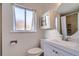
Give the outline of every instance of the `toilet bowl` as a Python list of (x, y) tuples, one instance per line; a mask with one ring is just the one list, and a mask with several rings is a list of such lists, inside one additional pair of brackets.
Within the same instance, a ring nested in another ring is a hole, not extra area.
[(42, 54), (43, 52), (44, 51), (40, 48), (31, 48), (33, 49), (29, 49), (28, 52), (29, 56), (38, 56)]
[(41, 38), (40, 43), (41, 48), (37, 47), (29, 49), (27, 52), (29, 56), (40, 56), (43, 52), (43, 41), (42, 43), (43, 40)]

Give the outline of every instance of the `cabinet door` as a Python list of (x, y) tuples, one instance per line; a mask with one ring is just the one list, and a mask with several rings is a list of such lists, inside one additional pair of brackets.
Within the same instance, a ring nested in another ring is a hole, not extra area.
[(47, 56), (53, 56), (54, 54), (51, 48), (53, 48), (47, 44), (44, 44), (44, 55)]
[(52, 48), (53, 52), (55, 56), (72, 56), (72, 55), (64, 51), (64, 50), (53, 47)]

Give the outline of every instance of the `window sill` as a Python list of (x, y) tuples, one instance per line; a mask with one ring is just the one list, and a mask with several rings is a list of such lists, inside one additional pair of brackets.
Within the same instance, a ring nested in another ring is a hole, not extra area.
[(36, 31), (37, 30), (31, 31), (27, 31), (17, 30), (13, 30), (10, 32), (19, 33), (35, 33)]

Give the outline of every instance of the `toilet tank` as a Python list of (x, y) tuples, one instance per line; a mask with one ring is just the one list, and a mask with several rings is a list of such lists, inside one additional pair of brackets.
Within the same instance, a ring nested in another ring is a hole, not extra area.
[(41, 39), (40, 42), (40, 46), (44, 51), (44, 43), (45, 39)]

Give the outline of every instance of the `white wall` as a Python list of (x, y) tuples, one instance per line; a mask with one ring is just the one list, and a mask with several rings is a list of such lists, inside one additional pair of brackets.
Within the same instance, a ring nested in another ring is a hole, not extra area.
[[(17, 33), (11, 32), (12, 28), (11, 30), (12, 26), (12, 5), (10, 4), (2, 4), (2, 11), (3, 9), (2, 14), (2, 20), (3, 18), (2, 23), (2, 31), (3, 29), (2, 36), (3, 40), (2, 41), (2, 47), (3, 51), (2, 49), (2, 55), (27, 55), (27, 53), (26, 53), (28, 49), (34, 47), (39, 46), (39, 41), (42, 37), (42, 31), (39, 30), (39, 27), (36, 33)], [(32, 5), (31, 6), (27, 5), (25, 5), (23, 5), (27, 7), (28, 6), (28, 8), (31, 8), (36, 9), (38, 16), (37, 14), (38, 18), (38, 20), (41, 12), (41, 8), (36, 7)], [(17, 45), (13, 46), (10, 45), (10, 41), (13, 40), (17, 40), (18, 41)], [(38, 24), (37, 25), (38, 27)]]
[[(2, 31), (3, 29), (2, 34), (2, 39), (3, 37), (2, 42), (2, 47), (3, 51), (2, 49), (2, 55), (6, 55), (6, 56), (10, 55), (8, 56), (13, 55), (27, 55), (27, 53), (26, 53), (29, 48), (35, 47), (39, 46), (39, 40), (42, 38), (43, 34), (42, 30), (39, 29), (39, 16), (43, 15), (41, 14), (44, 13), (45, 9), (40, 3), (41, 6), (39, 6), (36, 4), (20, 4), (28, 8), (36, 9), (38, 16), (37, 14), (38, 18), (38, 22), (37, 25), (38, 29), (36, 33), (17, 33), (11, 32), (12, 28), (12, 5), (10, 4), (2, 4), (2, 11), (3, 9), (2, 14)], [(10, 43), (11, 40), (17, 40), (18, 42), (15, 46), (11, 46)], [(56, 7), (55, 5), (54, 7)], [(52, 6), (53, 8), (53, 5)]]
[(0, 56), (1, 56), (2, 44), (2, 5), (0, 3)]
[(78, 32), (79, 30), (79, 11), (78, 13)]

